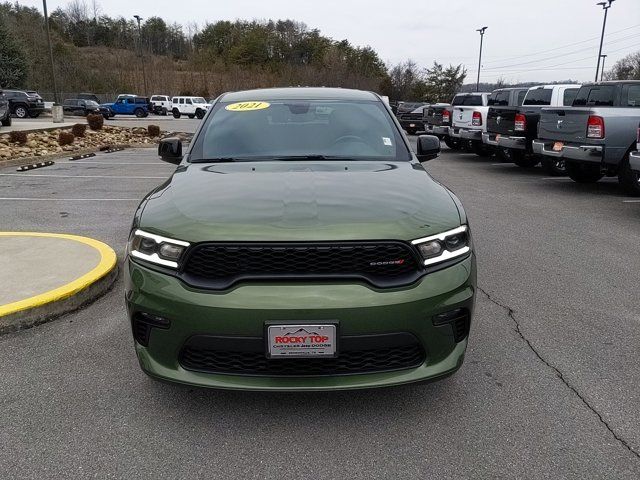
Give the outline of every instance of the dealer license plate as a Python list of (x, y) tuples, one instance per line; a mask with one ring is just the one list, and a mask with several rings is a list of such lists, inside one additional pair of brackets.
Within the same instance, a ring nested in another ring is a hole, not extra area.
[(269, 325), (267, 329), (267, 338), (268, 357), (286, 357), (290, 358), (303, 357), (334, 357), (336, 354), (336, 325), (332, 324), (325, 324), (321, 325)]
[(562, 151), (564, 144), (563, 142), (554, 142), (553, 149), (553, 151), (559, 152)]

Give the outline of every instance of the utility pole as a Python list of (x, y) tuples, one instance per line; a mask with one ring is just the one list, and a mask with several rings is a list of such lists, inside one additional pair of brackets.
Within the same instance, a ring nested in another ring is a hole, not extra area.
[(599, 2), (596, 4), (599, 5), (603, 8), (604, 12), (604, 16), (601, 36), (598, 57), (597, 67), (595, 75), (595, 81), (598, 81), (598, 75), (600, 68), (600, 60), (602, 56), (602, 50), (606, 24), (608, 10), (612, 5), (615, 0), (609, 0), (605, 1)]
[(137, 21), (138, 30), (139, 36), (138, 40), (139, 52), (139, 57), (141, 61), (142, 67), (143, 78), (144, 86), (144, 95), (147, 96), (148, 92), (146, 76), (144, 61), (142, 54), (142, 45), (141, 26), (141, 22), (142, 18), (138, 15), (134, 15), (134, 17)]
[(480, 43), (479, 60), (478, 64), (477, 81), (476, 90), (478, 93), (479, 89), (480, 74), (481, 68), (482, 51), (483, 45), (483, 38), (485, 31), (485, 30), (489, 27), (485, 26), (481, 28), (476, 30), (476, 31), (480, 33)]
[(601, 54), (602, 62), (600, 76), (600, 81), (603, 81), (603, 76), (605, 68), (604, 66), (605, 64), (605, 60), (607, 56), (608, 55), (604, 54), (602, 56)]
[(46, 0), (43, 0), (43, 7), (48, 46), (49, 50), (51, 67), (51, 72), (53, 85), (54, 95), (54, 104), (58, 104), (58, 99), (57, 86), (55, 74), (54, 60), (51, 41), (50, 35), (49, 24)]

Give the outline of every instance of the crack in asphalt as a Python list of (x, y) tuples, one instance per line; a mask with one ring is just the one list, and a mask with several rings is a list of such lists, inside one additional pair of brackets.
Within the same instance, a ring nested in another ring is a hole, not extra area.
[(571, 385), (560, 370), (544, 358), (541, 355), (528, 339), (526, 338), (521, 330), (519, 322), (515, 317), (515, 311), (510, 307), (493, 298), (489, 293), (480, 287), (477, 287), (479, 291), (485, 295), (489, 301), (507, 311), (508, 316), (514, 323), (516, 332), (540, 361), (555, 372), (557, 377), (576, 395), (589, 410), (597, 416), (599, 420), (619, 443), (623, 445), (628, 450), (640, 460), (640, 452), (636, 451), (629, 443), (619, 436), (605, 420), (601, 414), (592, 406), (588, 402), (573, 385)]

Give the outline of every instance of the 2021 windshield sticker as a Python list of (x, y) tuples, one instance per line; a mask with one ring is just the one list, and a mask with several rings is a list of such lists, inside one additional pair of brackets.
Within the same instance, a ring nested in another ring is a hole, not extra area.
[(386, 146), (392, 146), (392, 143), (391, 138), (387, 137), (382, 137), (383, 143)]
[(270, 107), (270, 103), (264, 102), (255, 101), (253, 102), (242, 102), (230, 104), (225, 107), (226, 110), (229, 111), (239, 112), (252, 111), (265, 109)]

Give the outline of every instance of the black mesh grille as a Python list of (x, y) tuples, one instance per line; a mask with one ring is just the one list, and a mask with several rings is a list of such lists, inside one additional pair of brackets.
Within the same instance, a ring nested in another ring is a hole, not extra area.
[[(237, 345), (239, 341), (229, 337), (222, 343), (219, 337), (208, 345), (205, 337), (187, 342), (181, 352), (180, 363), (184, 369), (209, 373), (257, 376), (309, 376), (350, 375), (392, 371), (418, 367), (426, 360), (425, 352), (415, 337), (405, 333), (400, 342), (396, 337), (386, 343), (383, 335), (376, 339), (377, 345), (371, 345), (370, 341), (359, 344), (357, 337), (346, 337), (340, 340), (343, 345), (337, 358), (268, 359), (264, 352), (264, 339), (244, 339), (245, 345)], [(236, 344), (237, 348), (230, 348), (229, 344)]]
[(140, 344), (144, 346), (148, 346), (150, 333), (152, 326), (149, 324), (140, 320), (139, 318), (135, 318), (132, 325), (133, 335), (136, 341)]
[(271, 279), (294, 278), (312, 279), (325, 278), (360, 278), (380, 287), (401, 285), (411, 283), (419, 277), (421, 266), (412, 248), (402, 242), (374, 242), (370, 243), (331, 243), (319, 244), (297, 243), (273, 244), (203, 244), (194, 246), (188, 255), (181, 275), (187, 283), (208, 288), (226, 288), (239, 281), (246, 279)]

